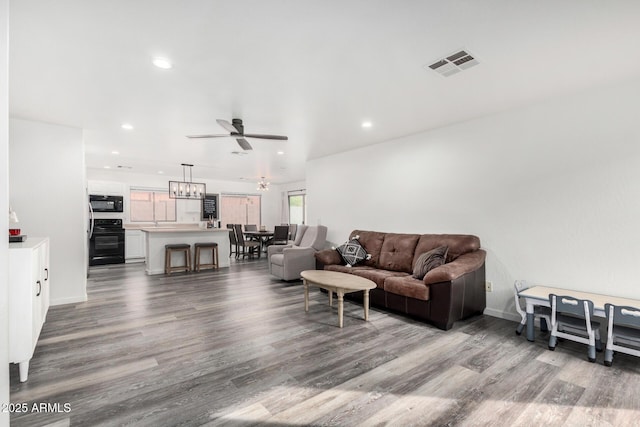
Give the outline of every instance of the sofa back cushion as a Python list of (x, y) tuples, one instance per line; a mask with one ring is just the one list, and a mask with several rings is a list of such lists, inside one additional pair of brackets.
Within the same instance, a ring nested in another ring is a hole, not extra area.
[(360, 265), (368, 266), (376, 268), (379, 268), (379, 262), (380, 254), (385, 235), (386, 233), (370, 231), (355, 230), (350, 234), (349, 238), (359, 236), (359, 242), (371, 256), (371, 258), (362, 262)]
[(316, 250), (321, 250), (324, 246), (326, 241), (327, 227), (325, 226), (319, 225), (317, 226), (308, 226), (305, 231), (303, 236), (299, 243), (299, 247), (312, 247)]
[(379, 268), (392, 271), (399, 271), (411, 273), (413, 269), (414, 253), (421, 235), (415, 234), (408, 234), (386, 233), (380, 253), (379, 264)]
[(300, 246), (300, 244), (308, 227), (307, 225), (299, 225), (297, 228), (296, 237), (293, 244), (296, 246)]
[(472, 252), (480, 249), (480, 241), (478, 237), (473, 235), (443, 234), (426, 234), (421, 235), (416, 247), (412, 265), (414, 265), (420, 255), (431, 250), (441, 246), (448, 246), (448, 253), (446, 262), (450, 262), (454, 260), (464, 253)]

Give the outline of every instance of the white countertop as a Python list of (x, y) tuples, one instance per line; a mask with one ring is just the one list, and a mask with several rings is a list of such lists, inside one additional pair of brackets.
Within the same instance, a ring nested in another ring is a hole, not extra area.
[(230, 229), (222, 228), (194, 228), (196, 227), (191, 228), (181, 227), (177, 228), (163, 227), (151, 227), (149, 228), (142, 228), (141, 231), (149, 233), (212, 233), (221, 232), (228, 233)]
[(44, 241), (48, 239), (48, 237), (28, 237), (22, 242), (9, 242), (9, 249), (32, 249), (40, 244)]
[(157, 224), (149, 223), (127, 223), (123, 224), (123, 228), (131, 230), (136, 230), (152, 228), (161, 228), (176, 229), (180, 228), (185, 229), (200, 229), (201, 227), (199, 223), (182, 223), (166, 222), (162, 222)]

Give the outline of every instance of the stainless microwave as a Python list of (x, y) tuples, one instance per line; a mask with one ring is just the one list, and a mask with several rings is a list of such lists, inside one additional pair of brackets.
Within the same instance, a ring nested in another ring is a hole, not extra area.
[(93, 211), (96, 212), (123, 212), (123, 196), (94, 195), (89, 195), (89, 202)]

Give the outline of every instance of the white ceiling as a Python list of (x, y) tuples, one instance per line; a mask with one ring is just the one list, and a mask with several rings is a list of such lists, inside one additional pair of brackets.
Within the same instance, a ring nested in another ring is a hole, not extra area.
[[(10, 0), (10, 106), (11, 116), (85, 128), (87, 168), (128, 166), (127, 171), (153, 174), (182, 175), (181, 163), (194, 163), (193, 177), (230, 180), (266, 178), (275, 184), (304, 179), (304, 161), (383, 141), (577, 91), (640, 75), (640, 58), (637, 48), (640, 37), (640, 1), (562, 0), (525, 1), (521, 0), (221, 0)], [(188, 140), (185, 134), (224, 133), (215, 119), (243, 118), (246, 132), (288, 135), (289, 141), (250, 140), (254, 150), (241, 157), (230, 152), (241, 151), (233, 138)], [(468, 70), (446, 78), (423, 67), (461, 48), (467, 48), (481, 63)], [(151, 62), (156, 55), (170, 58), (174, 65), (169, 71), (154, 67)], [(119, 127), (126, 121), (136, 128), (128, 132)], [(370, 130), (360, 127), (364, 119), (374, 122)]]

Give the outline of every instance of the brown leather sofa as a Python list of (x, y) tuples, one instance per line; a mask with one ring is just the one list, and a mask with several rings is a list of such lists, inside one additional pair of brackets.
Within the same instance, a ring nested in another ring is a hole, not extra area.
[[(354, 230), (349, 237), (359, 236), (359, 242), (372, 257), (352, 267), (347, 267), (336, 250), (324, 250), (316, 253), (317, 268), (354, 274), (372, 280), (377, 284), (377, 288), (370, 291), (370, 305), (406, 314), (434, 324), (438, 328), (446, 330), (450, 329), (455, 321), (482, 313), (486, 305), (485, 282), (485, 262), (486, 252), (480, 248), (480, 239), (474, 235), (432, 234), (400, 234), (358, 230)], [(413, 267), (417, 258), (423, 253), (444, 245), (449, 247), (446, 263), (428, 272), (422, 281), (412, 277)], [(361, 293), (349, 294), (352, 298), (362, 300)]]

